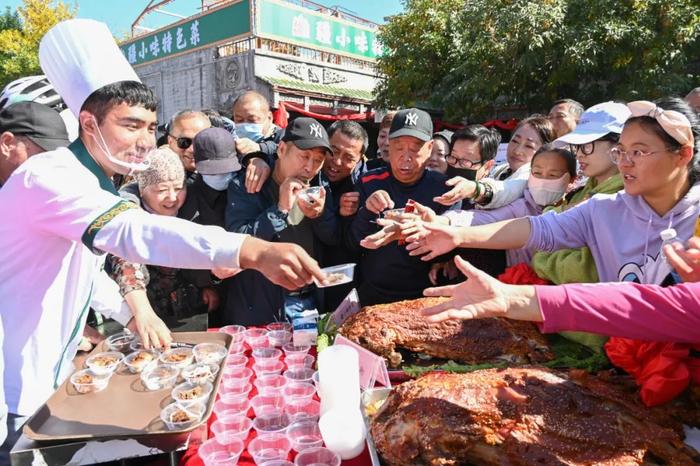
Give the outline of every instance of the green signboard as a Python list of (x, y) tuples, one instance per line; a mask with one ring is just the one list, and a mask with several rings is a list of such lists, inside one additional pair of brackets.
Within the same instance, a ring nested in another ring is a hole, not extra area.
[(120, 46), (130, 64), (137, 65), (179, 53), (191, 50), (222, 41), (251, 31), (250, 23), (249, 0), (243, 1), (214, 10), (184, 22), (178, 23), (170, 27), (139, 37), (134, 40), (123, 43)]
[(345, 20), (333, 17), (328, 14), (320, 13), (285, 2), (273, 0), (258, 0), (257, 4), (256, 21), (257, 28), (256, 35), (273, 39), (326, 50), (343, 55), (349, 55), (365, 59), (373, 60), (382, 54), (382, 47), (377, 38), (377, 30)]

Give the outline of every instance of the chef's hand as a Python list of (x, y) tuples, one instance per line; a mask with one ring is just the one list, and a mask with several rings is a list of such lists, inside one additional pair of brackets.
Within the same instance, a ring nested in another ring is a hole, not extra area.
[(85, 324), (83, 331), (83, 335), (79, 344), (78, 351), (82, 351), (86, 352), (91, 350), (94, 346), (100, 343), (100, 342), (106, 338), (96, 329), (87, 324)]
[(407, 249), (410, 256), (424, 256), (420, 259), (424, 261), (429, 261), (453, 250), (461, 244), (461, 233), (460, 228), (437, 224), (426, 224), (424, 223), (406, 238), (408, 244)]
[(366, 202), (366, 208), (370, 211), (375, 214), (379, 214), (386, 209), (390, 209), (394, 208), (395, 204), (387, 192), (383, 190), (378, 190), (371, 194), (368, 198)]
[(218, 308), (220, 304), (220, 300), (219, 296), (217, 292), (214, 288), (208, 287), (202, 289), (202, 300), (207, 307), (208, 312), (212, 312)]
[(453, 188), (444, 194), (433, 199), (434, 201), (447, 206), (452, 205), (464, 199), (473, 197), (476, 192), (476, 182), (460, 177), (454, 177), (446, 181), (446, 185)]
[(294, 177), (289, 177), (280, 185), (278, 207), (282, 212), (289, 212), (292, 208), (297, 198), (298, 193), (306, 187), (306, 184), (299, 179)]
[(271, 172), (270, 166), (268, 165), (266, 161), (259, 157), (253, 157), (246, 168), (245, 186), (247, 193), (253, 194), (259, 192), (267, 179), (268, 179)]
[(440, 304), (420, 311), (430, 322), (439, 322), (449, 319), (458, 319), (467, 320), (477, 318), (500, 317), (539, 322), (543, 321), (534, 286), (506, 285), (476, 268), (459, 257), (455, 257), (455, 263), (458, 269), (466, 276), (466, 280), (460, 284), (426, 289), (423, 295), (448, 297), (452, 299)]
[(126, 326), (131, 332), (139, 335), (143, 344), (144, 348), (165, 348), (169, 347), (172, 341), (172, 335), (164, 322), (160, 319), (149, 305), (147, 310), (142, 307), (138, 311), (134, 312), (133, 316)]
[(700, 281), (700, 238), (694, 236), (688, 242), (687, 248), (679, 243), (664, 246), (664, 252), (670, 265), (674, 268), (681, 278), (685, 283), (696, 282)]
[(324, 207), (326, 198), (326, 193), (325, 189), (321, 186), (319, 196), (310, 196), (310, 201), (308, 202), (298, 195), (297, 200), (297, 204), (304, 215), (308, 218), (313, 219), (319, 217), (323, 212)]
[(305, 250), (296, 244), (286, 243), (274, 243), (265, 241), (249, 236), (244, 241), (239, 252), (239, 261), (241, 268), (257, 270), (274, 283), (287, 289), (292, 290), (298, 289), (312, 282), (315, 277), (317, 281), (322, 282), (326, 280), (326, 276), (320, 269), (318, 263), (307, 254)]
[(357, 192), (348, 192), (341, 195), (339, 202), (340, 206), (339, 211), (340, 216), (346, 217), (350, 216), (355, 215), (359, 207), (359, 202), (360, 194)]
[(254, 152), (260, 152), (260, 145), (250, 139), (246, 138), (236, 138), (236, 148), (237, 152), (244, 155)]

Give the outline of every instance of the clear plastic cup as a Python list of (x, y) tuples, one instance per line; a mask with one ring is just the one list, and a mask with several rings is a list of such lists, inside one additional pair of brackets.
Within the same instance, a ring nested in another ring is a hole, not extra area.
[(292, 332), (285, 330), (270, 330), (268, 334), (268, 339), (270, 346), (277, 347), (281, 347), (288, 343), (292, 340)]
[(316, 388), (317, 392), (319, 391), (320, 381), (320, 375), (318, 371), (315, 371), (312, 377), (312, 381), (314, 385)]
[(246, 367), (248, 363), (248, 359), (245, 355), (241, 354), (229, 354), (224, 363), (224, 369), (225, 371), (230, 368), (232, 369), (237, 368)]
[(263, 348), (257, 348), (252, 351), (252, 356), (255, 362), (266, 360), (279, 360), (283, 354), (281, 350), (274, 348), (267, 347)]
[(256, 416), (259, 416), (264, 413), (276, 410), (279, 411), (284, 410), (285, 406), (285, 401), (283, 396), (279, 395), (258, 394), (250, 400), (250, 404)]
[(269, 461), (266, 461), (259, 466), (294, 466), (294, 463), (290, 461), (284, 460), (273, 460)]
[(320, 416), (320, 402), (315, 400), (309, 400), (301, 399), (299, 400), (290, 400), (285, 403), (285, 410), (288, 414), (293, 422), (303, 420), (313, 420), (317, 422)]
[(253, 421), (245, 415), (227, 417), (226, 422), (224, 422), (218, 419), (211, 424), (211, 429), (215, 436), (220, 442), (225, 443), (229, 438), (233, 438), (245, 441), (253, 424)]
[(335, 286), (352, 282), (354, 275), (355, 263), (349, 263), (347, 264), (338, 265), (321, 269), (321, 271), (325, 274), (326, 278), (323, 282), (319, 282), (314, 278), (317, 287), (322, 288)]
[(111, 351), (125, 353), (129, 352), (131, 343), (139, 338), (134, 334), (129, 331), (124, 331), (115, 334), (107, 338), (106, 343), (107, 348)]
[(307, 354), (302, 357), (295, 355), (292, 357), (285, 359), (285, 362), (289, 370), (293, 369), (311, 368), (315, 360), (313, 356)]
[(213, 385), (209, 382), (205, 382), (201, 384), (186, 382), (177, 386), (171, 391), (171, 395), (175, 402), (181, 406), (186, 407), (198, 403), (206, 403), (213, 390)]
[(265, 412), (260, 415), (257, 415), (253, 422), (253, 429), (256, 431), (257, 435), (262, 435), (272, 433), (285, 433), (290, 423), (290, 419), (283, 409)]
[(198, 363), (212, 363), (217, 364), (228, 355), (228, 351), (226, 347), (217, 343), (200, 343), (195, 346), (193, 350), (194, 357)]
[(290, 356), (294, 357), (296, 355), (306, 355), (310, 349), (310, 345), (295, 345), (291, 343), (283, 345), (282, 349), (285, 355), (285, 358), (289, 358)]
[(284, 376), (280, 375), (264, 375), (259, 377), (254, 381), (254, 385), (256, 388), (259, 394), (278, 395), (282, 395), (282, 390), (286, 384), (287, 380)]
[(220, 397), (224, 397), (229, 400), (233, 398), (243, 397), (247, 397), (252, 389), (252, 385), (247, 380), (243, 379), (232, 379), (228, 380), (222, 380), (220, 389), (219, 391)]
[(220, 400), (214, 403), (213, 409), (217, 416), (217, 419), (223, 422), (230, 417), (242, 415), (247, 415), (250, 407), (250, 402), (246, 397), (233, 400)]
[(85, 363), (87, 367), (95, 374), (112, 374), (117, 368), (125, 356), (120, 352), (109, 351), (111, 352), (105, 352), (97, 353), (87, 359)]
[(168, 430), (175, 430), (186, 429), (199, 423), (204, 413), (206, 408), (204, 403), (199, 402), (185, 407), (180, 406), (176, 403), (168, 404), (161, 412), (161, 418), (165, 424)]
[(71, 375), (70, 380), (73, 386), (78, 393), (85, 394), (93, 392), (98, 392), (106, 388), (112, 375), (112, 372), (101, 374), (97, 374), (89, 369), (84, 369), (78, 371)]
[(246, 330), (244, 339), (246, 344), (252, 349), (269, 346), (268, 336), (268, 330), (259, 328), (251, 328)]
[(285, 399), (285, 402), (292, 400), (304, 400), (308, 401), (312, 400), (316, 390), (313, 384), (309, 382), (290, 382), (285, 385), (282, 391), (282, 394)]
[(312, 378), (315, 371), (310, 368), (303, 368), (299, 369), (291, 369), (284, 372), (284, 376), (288, 379), (289, 382), (312, 382)]
[(382, 217), (391, 220), (398, 220), (399, 217), (405, 213), (405, 208), (397, 208), (393, 209), (389, 209), (385, 210), (381, 213)]
[(323, 441), (320, 430), (316, 421), (312, 420), (299, 420), (289, 425), (286, 431), (287, 436), (291, 443), (294, 450), (298, 452), (301, 452), (310, 448), (321, 447), (323, 443)]
[(237, 379), (242, 380), (249, 381), (254, 373), (252, 369), (245, 367), (225, 367), (222, 376), (222, 382), (229, 380)]
[(242, 340), (239, 342), (232, 342), (232, 343), (229, 348), (229, 355), (240, 354), (244, 354), (247, 349), (245, 344)]
[(175, 384), (180, 371), (176, 367), (171, 365), (161, 364), (154, 362), (147, 366), (141, 373), (141, 379), (146, 389), (153, 391), (168, 388), (172, 388)]
[(274, 460), (286, 460), (291, 450), (291, 444), (285, 434), (264, 434), (253, 439), (248, 446), (248, 451), (257, 465), (262, 465), (264, 462)]
[(341, 462), (341, 457), (337, 454), (326, 448), (320, 447), (316, 447), (307, 449), (297, 455), (294, 462), (295, 466), (339, 466)]
[(271, 323), (266, 325), (266, 328), (270, 331), (287, 331), (291, 333), (293, 329), (293, 328), (292, 324), (288, 322), (273, 322)]
[(256, 362), (253, 366), (253, 370), (258, 378), (263, 375), (278, 375), (282, 372), (285, 367), (284, 363), (279, 360), (276, 360), (261, 360)]
[(181, 369), (190, 365), (193, 363), (194, 357), (192, 349), (185, 347), (180, 347), (167, 350), (162, 353), (159, 358), (162, 363)]
[(193, 383), (214, 382), (220, 367), (216, 364), (197, 363), (188, 366), (181, 370), (181, 374), (185, 381)]
[(243, 325), (227, 325), (219, 329), (219, 332), (224, 333), (231, 335), (232, 339), (232, 345), (236, 343), (241, 343), (243, 342), (246, 329)]
[(242, 440), (232, 439), (224, 443), (221, 442), (216, 439), (209, 439), (201, 444), (198, 451), (200, 457), (206, 466), (229, 466), (236, 465), (244, 449), (244, 444)]
[(147, 350), (143, 349), (141, 350), (137, 350), (126, 356), (123, 360), (124, 365), (128, 368), (131, 373), (141, 373), (144, 368), (154, 361), (157, 361), (159, 356), (159, 352), (152, 350)]

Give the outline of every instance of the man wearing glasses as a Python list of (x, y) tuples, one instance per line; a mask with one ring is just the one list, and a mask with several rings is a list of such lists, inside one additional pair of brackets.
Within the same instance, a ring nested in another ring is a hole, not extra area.
[(204, 113), (188, 109), (176, 113), (171, 119), (168, 125), (168, 146), (179, 156), (186, 171), (186, 184), (188, 185), (194, 181), (195, 169), (195, 164), (193, 142), (194, 137), (201, 131), (211, 126), (210, 120)]

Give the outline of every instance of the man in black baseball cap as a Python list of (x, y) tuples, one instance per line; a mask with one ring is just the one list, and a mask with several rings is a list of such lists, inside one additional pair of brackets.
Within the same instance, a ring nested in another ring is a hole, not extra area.
[[(326, 130), (319, 122), (311, 118), (300, 117), (290, 122), (278, 147), (277, 153), (278, 157), (271, 175), (258, 193), (249, 194), (245, 188), (245, 173), (241, 170), (229, 184), (226, 214), (226, 228), (230, 231), (247, 233), (270, 241), (291, 242), (300, 245), (313, 257), (319, 258), (320, 242), (330, 245), (338, 243), (337, 220), (331, 196), (326, 196), (327, 182), (314, 177), (320, 172), (327, 152), (332, 152)], [(227, 322), (245, 325), (257, 325), (280, 319), (299, 310), (318, 308), (318, 303), (313, 288), (290, 293), (275, 285), (258, 273), (245, 271), (232, 278), (224, 314)], [(318, 180), (319, 186), (309, 186), (310, 180)]]
[(22, 164), (27, 158), (39, 153), (54, 150), (60, 147), (67, 147), (70, 143), (65, 125), (58, 112), (45, 105), (29, 101), (16, 103), (0, 111), (0, 186), (5, 183), (14, 170)]

